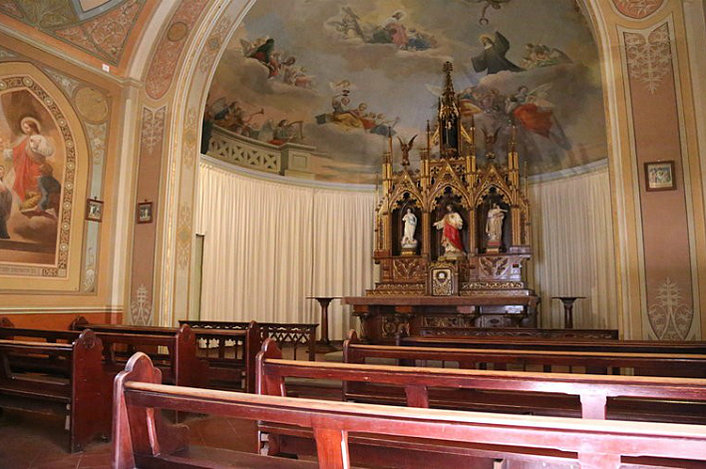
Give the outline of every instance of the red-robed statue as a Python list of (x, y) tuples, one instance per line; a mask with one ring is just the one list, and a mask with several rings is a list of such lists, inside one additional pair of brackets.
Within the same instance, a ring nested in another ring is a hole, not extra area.
[(434, 226), (439, 230), (443, 230), (441, 243), (444, 250), (444, 256), (455, 256), (464, 252), (460, 232), (463, 226), (463, 221), (460, 215), (455, 211), (451, 205), (447, 205), (447, 212), (442, 219), (434, 223)]

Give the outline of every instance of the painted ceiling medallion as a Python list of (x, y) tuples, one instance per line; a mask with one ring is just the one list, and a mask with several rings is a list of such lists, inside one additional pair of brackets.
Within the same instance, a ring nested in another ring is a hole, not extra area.
[(612, 0), (619, 12), (628, 17), (634, 19), (643, 19), (649, 16), (659, 9), (665, 1), (663, 0)]

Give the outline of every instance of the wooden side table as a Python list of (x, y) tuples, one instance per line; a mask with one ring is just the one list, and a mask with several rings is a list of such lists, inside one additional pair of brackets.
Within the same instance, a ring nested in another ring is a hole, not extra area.
[(327, 353), (338, 349), (332, 346), (329, 338), (328, 325), (328, 307), (332, 300), (343, 298), (336, 296), (323, 297), (321, 296), (310, 296), (306, 299), (312, 299), (317, 301), (321, 308), (321, 339), (316, 344), (316, 352), (321, 353)]
[(573, 329), (573, 317), (572, 315), (574, 302), (578, 299), (584, 299), (587, 297), (579, 296), (560, 296), (556, 297), (552, 297), (552, 299), (557, 299), (563, 302), (564, 310), (564, 329)]

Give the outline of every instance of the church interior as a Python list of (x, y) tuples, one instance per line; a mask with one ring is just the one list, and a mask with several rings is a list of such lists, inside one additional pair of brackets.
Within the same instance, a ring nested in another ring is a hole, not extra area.
[(541, 468), (706, 467), (706, 1), (697, 0), (0, 0), (0, 468), (197, 467)]

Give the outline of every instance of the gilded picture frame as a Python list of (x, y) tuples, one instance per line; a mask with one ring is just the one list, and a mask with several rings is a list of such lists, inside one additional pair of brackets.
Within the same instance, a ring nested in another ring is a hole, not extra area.
[(673, 160), (666, 161), (648, 162), (644, 164), (645, 172), (645, 177), (646, 191), (667, 191), (676, 189), (675, 170), (675, 164)]

